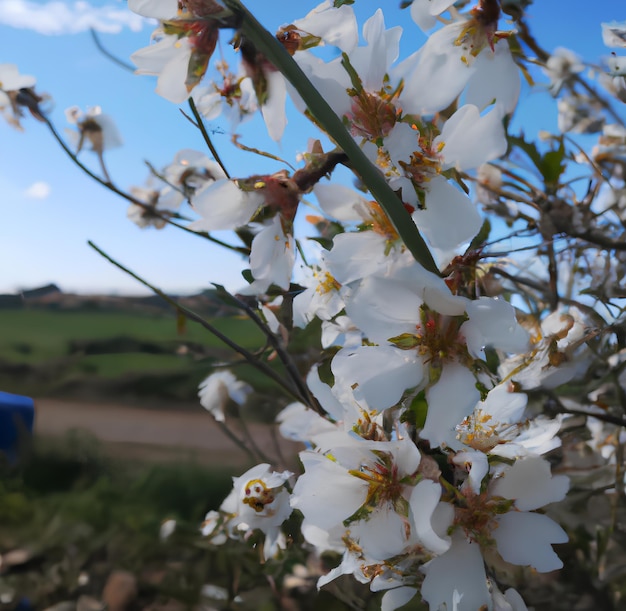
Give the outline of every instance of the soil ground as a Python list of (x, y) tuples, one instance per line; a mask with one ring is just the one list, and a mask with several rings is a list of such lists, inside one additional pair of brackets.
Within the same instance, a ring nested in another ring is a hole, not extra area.
[[(191, 459), (204, 464), (239, 466), (249, 465), (264, 459), (254, 461), (246, 452), (235, 444), (212, 418), (204, 411), (177, 410), (174, 404), (170, 410), (152, 410), (114, 404), (37, 398), (35, 402), (35, 434), (39, 436), (61, 436), (74, 429), (84, 430), (94, 435), (103, 445), (106, 452), (120, 458), (156, 461), (185, 460)], [(302, 449), (301, 445), (282, 438), (275, 427), (251, 422), (247, 427), (250, 437), (275, 468), (295, 467), (297, 452)], [(232, 429), (241, 437), (242, 431), (235, 420)]]

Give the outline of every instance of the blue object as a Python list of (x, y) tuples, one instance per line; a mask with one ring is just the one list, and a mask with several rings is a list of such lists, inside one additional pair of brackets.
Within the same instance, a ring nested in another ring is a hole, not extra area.
[(32, 435), (34, 420), (34, 402), (32, 398), (0, 391), (0, 452), (4, 452), (11, 463), (17, 460), (20, 441), (26, 433), (29, 437)]

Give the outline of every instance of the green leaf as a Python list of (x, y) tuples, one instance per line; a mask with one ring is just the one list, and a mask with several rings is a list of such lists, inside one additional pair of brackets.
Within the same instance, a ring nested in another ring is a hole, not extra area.
[(329, 251), (330, 251), (333, 245), (333, 240), (330, 238), (324, 237), (318, 236), (320, 237), (308, 237), (307, 239), (311, 241), (314, 241), (318, 243), (325, 249)]
[(468, 249), (467, 248), (468, 252), (478, 249), (486, 243), (489, 237), (491, 229), (491, 225), (488, 219), (485, 219), (482, 226), (478, 233), (473, 239)]
[(415, 426), (423, 430), (428, 412), (428, 404), (424, 390), (422, 390), (412, 401), (408, 409), (415, 415)]
[(348, 74), (353, 87), (356, 92), (359, 93), (363, 92), (363, 85), (360, 77), (354, 68), (351, 63), (348, 55), (344, 51), (342, 54), (342, 65)]
[(555, 187), (558, 183), (560, 177), (565, 169), (565, 165), (562, 163), (565, 156), (565, 150), (562, 139), (557, 150), (550, 151), (542, 155), (539, 151), (535, 143), (528, 142), (522, 137), (509, 136), (509, 144), (516, 146), (526, 153), (540, 173), (547, 187)]
[(233, 295), (228, 292), (223, 285), (212, 283), (216, 290), (216, 296), (225, 304), (240, 310), (245, 310), (245, 308), (240, 301), (236, 299)]
[(540, 170), (546, 184), (552, 186), (556, 186), (560, 177), (565, 169), (565, 165), (563, 162), (565, 155), (565, 150), (562, 140), (558, 149), (547, 153), (543, 156)]
[(418, 337), (413, 334), (409, 333), (403, 333), (403, 334), (393, 337), (388, 340), (398, 348), (402, 350), (410, 350), (415, 348), (419, 345), (421, 341)]
[(522, 137), (513, 136), (509, 136), (508, 139), (511, 146), (515, 146), (521, 149), (530, 159), (539, 170), (542, 162), (541, 155), (534, 142), (528, 142)]

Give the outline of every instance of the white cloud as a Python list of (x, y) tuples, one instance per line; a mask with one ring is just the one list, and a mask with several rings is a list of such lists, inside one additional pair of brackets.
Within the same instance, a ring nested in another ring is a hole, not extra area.
[(119, 6), (109, 5), (96, 7), (83, 0), (68, 2), (53, 0), (44, 3), (27, 0), (0, 0), (0, 24), (16, 28), (32, 30), (45, 35), (53, 35), (72, 34), (85, 31), (92, 28), (99, 32), (110, 33), (119, 33), (125, 26), (134, 31), (140, 31), (146, 19), (128, 10), (125, 5)]
[(48, 183), (41, 181), (37, 181), (28, 187), (23, 193), (25, 197), (33, 199), (46, 199), (49, 195), (51, 191), (51, 187)]

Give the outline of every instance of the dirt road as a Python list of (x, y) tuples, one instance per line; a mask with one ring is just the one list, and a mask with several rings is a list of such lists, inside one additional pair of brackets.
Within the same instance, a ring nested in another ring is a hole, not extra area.
[[(96, 436), (103, 444), (106, 450), (118, 456), (152, 460), (172, 460), (190, 458), (206, 463), (241, 466), (264, 461), (261, 456), (255, 460), (233, 442), (206, 412), (152, 410), (116, 405), (40, 398), (36, 400), (35, 431), (37, 435), (60, 436), (73, 429), (84, 430)], [(249, 437), (275, 467), (294, 467), (295, 456), (303, 446), (283, 439), (271, 426), (253, 423), (248, 425)], [(242, 438), (245, 433), (234, 424), (233, 431)]]

